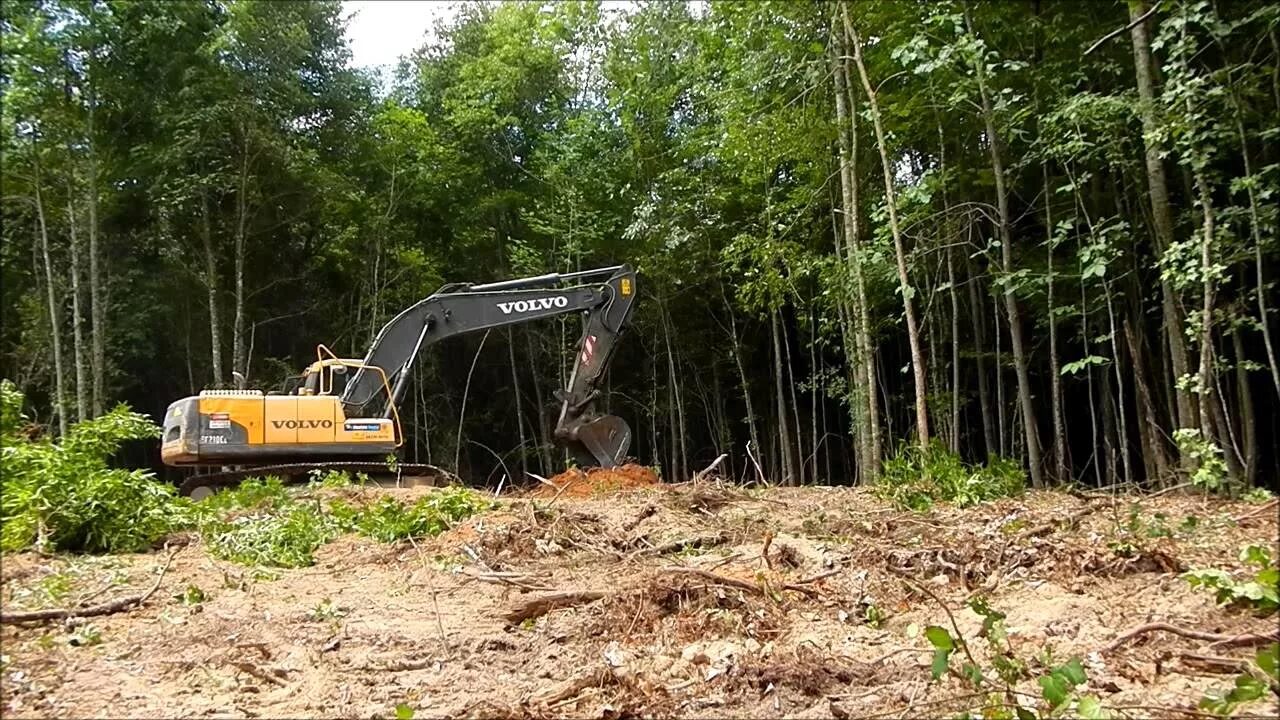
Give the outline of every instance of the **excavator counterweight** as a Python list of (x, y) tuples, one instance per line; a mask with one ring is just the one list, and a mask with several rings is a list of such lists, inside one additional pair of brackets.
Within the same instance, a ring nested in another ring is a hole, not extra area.
[[(610, 467), (621, 463), (630, 447), (631, 431), (624, 419), (597, 412), (598, 386), (631, 313), (636, 295), (636, 272), (626, 265), (562, 274), (551, 274), (479, 285), (450, 284), (401, 312), (383, 327), (362, 360), (338, 358), (321, 345), (297, 388), (286, 394), (253, 390), (208, 390), (172, 403), (165, 414), (161, 455), (170, 466), (224, 469), (195, 476), (182, 487), (188, 495), (203, 486), (229, 484), (249, 474), (304, 474), (310, 468), (367, 467), (396, 455), (404, 442), (398, 409), (414, 364), (423, 348), (450, 337), (574, 313), (585, 317), (577, 357), (567, 385), (555, 394), (562, 404), (552, 440), (568, 449), (580, 465)], [(448, 474), (431, 466), (412, 466), (428, 472)]]

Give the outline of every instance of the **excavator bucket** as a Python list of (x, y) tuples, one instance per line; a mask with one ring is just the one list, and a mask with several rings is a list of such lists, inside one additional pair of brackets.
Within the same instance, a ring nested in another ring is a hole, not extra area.
[(631, 440), (631, 428), (622, 418), (611, 415), (603, 415), (582, 423), (576, 428), (574, 434), (579, 445), (588, 452), (584, 453), (575, 447), (575, 454), (581, 464), (608, 468), (619, 465), (626, 456)]

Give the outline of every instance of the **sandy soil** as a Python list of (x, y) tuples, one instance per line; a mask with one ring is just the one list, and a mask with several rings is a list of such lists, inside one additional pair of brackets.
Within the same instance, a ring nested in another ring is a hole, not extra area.
[[(61, 623), (4, 626), (0, 687), (4, 717), (393, 717), (402, 703), (421, 717), (508, 716), (854, 717), (951, 716), (976, 702), (961, 678), (930, 682), (931, 651), (921, 629), (948, 623), (944, 602), (980, 664), (991, 667), (979, 617), (964, 605), (978, 593), (1006, 615), (1010, 648), (1028, 669), (1016, 687), (1032, 703), (1045, 665), (1081, 657), (1093, 692), (1114, 712), (1133, 717), (1187, 717), (1206, 690), (1229, 687), (1234, 673), (1188, 656), (1248, 657), (1251, 650), (1159, 633), (1137, 637), (1108, 652), (1105, 647), (1124, 631), (1153, 621), (1227, 635), (1272, 631), (1277, 620), (1215, 605), (1212, 594), (1191, 589), (1177, 574), (1188, 568), (1217, 567), (1244, 574), (1236, 553), (1251, 542), (1277, 546), (1276, 514), (1248, 504), (1172, 495), (1144, 500), (1037, 493), (962, 510), (943, 506), (921, 515), (896, 511), (865, 491), (840, 487), (745, 491), (708, 482), (665, 486), (615, 479), (594, 485), (581, 480), (566, 493), (542, 487), (429, 540), (391, 545), (348, 536), (320, 549), (314, 568), (258, 571), (211, 558), (195, 539), (175, 555), (158, 591), (141, 607), (71, 628)], [(5, 556), (1, 575), (4, 611), (108, 600), (151, 586), (166, 556), (156, 553), (96, 558)], [(1280, 713), (1272, 698), (1245, 709), (1261, 717)], [(432, 489), (358, 491), (416, 496)]]

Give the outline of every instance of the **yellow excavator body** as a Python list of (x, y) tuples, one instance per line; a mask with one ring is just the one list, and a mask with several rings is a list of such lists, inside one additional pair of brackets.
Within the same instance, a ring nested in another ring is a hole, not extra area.
[(194, 465), (259, 461), (266, 459), (277, 461), (325, 457), (357, 456), (378, 457), (395, 452), (398, 434), (391, 418), (346, 418), (339, 397), (332, 395), (265, 395), (259, 391), (211, 390), (172, 403), (166, 413), (161, 453), (163, 461), (170, 465)]

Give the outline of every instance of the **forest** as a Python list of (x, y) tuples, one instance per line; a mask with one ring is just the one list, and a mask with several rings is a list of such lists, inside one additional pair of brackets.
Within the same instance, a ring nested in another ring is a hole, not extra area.
[[(630, 263), (641, 272), (640, 302), (608, 376), (607, 406), (635, 429), (631, 455), (668, 478), (687, 478), (724, 453), (726, 475), (776, 484), (866, 484), (903, 459), (946, 456), (977, 464), (1016, 463), (1032, 485), (1280, 487), (1280, 370), (1275, 349), (1280, 172), (1280, 7), (1260, 0), (749, 2), (642, 2), (621, 10), (592, 2), (465, 3), (388, 76), (352, 67), (340, 2), (34, 0), (0, 5), (3, 117), (0, 373), (26, 395), (26, 414), (53, 438), (121, 403), (158, 418), (170, 401), (208, 388), (277, 387), (313, 358), (317, 342), (358, 358), (388, 318), (443, 285)], [(549, 477), (565, 467), (547, 429), (580, 332), (574, 318), (447, 342), (421, 357), (403, 408), (406, 459), (443, 465), (475, 484), (496, 483), (504, 465)], [(136, 461), (159, 466), (153, 444)]]

